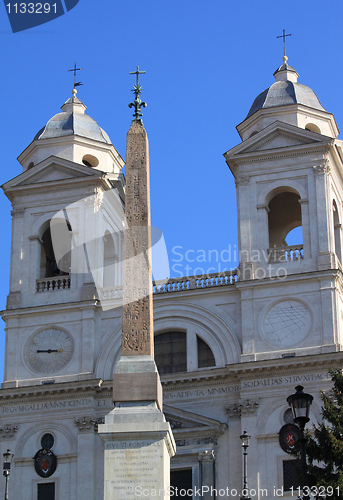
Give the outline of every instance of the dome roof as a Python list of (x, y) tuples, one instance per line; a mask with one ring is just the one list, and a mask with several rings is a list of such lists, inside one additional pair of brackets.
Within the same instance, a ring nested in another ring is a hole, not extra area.
[(74, 88), (72, 97), (66, 101), (62, 107), (62, 113), (59, 113), (52, 117), (44, 127), (38, 132), (34, 138), (34, 140), (38, 140), (48, 138), (54, 138), (72, 135), (76, 135), (84, 137), (109, 144), (111, 144), (111, 140), (105, 131), (89, 116), (85, 114), (86, 107), (76, 96), (76, 91)]
[(264, 108), (268, 108), (293, 104), (300, 104), (323, 111), (326, 111), (320, 102), (314, 91), (308, 87), (297, 82), (297, 77), (299, 76), (294, 68), (286, 63), (287, 58), (284, 55), (284, 64), (277, 69), (274, 74), (276, 82), (257, 96), (252, 105), (246, 118), (250, 117), (254, 113), (258, 110)]

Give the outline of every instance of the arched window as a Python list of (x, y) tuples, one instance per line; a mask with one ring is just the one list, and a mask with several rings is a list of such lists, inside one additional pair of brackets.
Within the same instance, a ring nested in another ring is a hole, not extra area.
[(212, 350), (204, 340), (197, 335), (194, 335), (194, 349), (187, 354), (187, 333), (179, 331), (169, 331), (155, 336), (154, 340), (155, 346), (155, 361), (160, 374), (173, 373), (181, 372), (198, 368), (214, 367), (216, 365), (214, 356)]
[[(51, 236), (50, 221), (48, 221), (46, 229), (43, 228), (43, 232), (41, 238), (41, 243), (40, 276), (41, 278), (48, 277), (64, 276), (70, 274), (71, 258), (71, 253), (70, 240), (66, 241), (59, 241), (59, 250), (63, 249), (63, 254), (58, 263), (56, 259)], [(57, 220), (54, 220), (54, 229), (58, 231), (58, 227), (61, 223), (61, 228), (67, 224), (68, 231), (71, 231), (71, 227), (69, 223), (63, 219)]]
[(116, 256), (115, 247), (114, 243), (113, 238), (109, 231), (106, 231), (103, 239), (104, 243), (104, 255), (103, 278), (103, 287), (113, 287), (115, 284), (115, 272)]
[(302, 227), (301, 208), (299, 201), (300, 197), (298, 193), (288, 191), (280, 192), (271, 199), (268, 206), (269, 210), (268, 216), (269, 238), (269, 248), (275, 248), (286, 247), (290, 244), (302, 244), (302, 234), (299, 230), (297, 233), (297, 237), (301, 241), (291, 242), (286, 241), (286, 238), (293, 229)]
[(186, 337), (186, 332), (168, 332), (157, 335), (154, 339), (155, 347), (155, 361), (160, 374), (169, 373), (173, 373), (187, 371), (187, 360)]
[(342, 261), (341, 252), (341, 226), (336, 202), (334, 200), (333, 203), (333, 216), (334, 238), (334, 244), (335, 252), (340, 262)]
[(203, 340), (198, 336), (197, 335), (197, 340), (198, 362), (198, 368), (202, 368), (215, 366), (215, 360), (212, 351), (206, 342)]

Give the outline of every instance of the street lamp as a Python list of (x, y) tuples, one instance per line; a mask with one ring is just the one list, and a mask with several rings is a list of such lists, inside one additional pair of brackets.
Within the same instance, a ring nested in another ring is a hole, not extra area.
[(6, 479), (5, 492), (4, 500), (8, 500), (8, 484), (10, 472), (11, 463), (14, 456), (10, 451), (9, 448), (3, 455), (4, 459), (3, 468), (3, 474)]
[(248, 493), (247, 480), (247, 449), (249, 446), (250, 434), (249, 436), (245, 430), (240, 437), (240, 438), (242, 442), (243, 454), (243, 490), (241, 498), (241, 500), (251, 500), (247, 493)]
[(306, 443), (307, 439), (304, 435), (304, 429), (307, 422), (309, 422), (310, 407), (313, 400), (313, 396), (309, 394), (303, 392), (303, 386), (298, 385), (295, 389), (296, 389), (296, 393), (288, 397), (287, 401), (291, 408), (293, 413), (294, 422), (299, 426), (301, 433), (300, 437), (298, 441), (301, 445), (301, 461), (302, 477), (303, 495), (303, 499), (305, 500), (309, 499), (309, 495), (304, 495), (304, 487), (308, 485), (307, 469), (306, 458)]

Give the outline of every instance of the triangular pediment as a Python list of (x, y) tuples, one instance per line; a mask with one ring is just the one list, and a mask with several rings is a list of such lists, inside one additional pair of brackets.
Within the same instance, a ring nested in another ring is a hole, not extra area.
[(204, 445), (209, 446), (216, 445), (218, 437), (225, 432), (227, 428), (227, 424), (214, 419), (190, 412), (179, 408), (175, 408), (164, 404), (163, 409), (166, 419), (170, 424), (175, 440), (176, 445), (178, 449), (189, 446), (189, 447), (201, 449)]
[(309, 147), (315, 144), (326, 143), (331, 140), (330, 138), (298, 127), (277, 121), (252, 136), (224, 154), (225, 158), (233, 157), (235, 156), (274, 150), (278, 149), (309, 146)]
[(80, 177), (83, 176), (76, 172), (72, 171), (69, 169), (61, 166), (55, 163), (54, 163), (40, 171), (35, 173), (27, 179), (23, 180), (19, 185), (23, 185), (34, 184), (44, 182), (52, 182), (56, 181), (63, 180)]
[(75, 180), (79, 178), (86, 178), (93, 177), (97, 178), (102, 176), (103, 172), (63, 159), (53, 156), (52, 156), (39, 163), (32, 168), (27, 170), (3, 185), (5, 191), (12, 188), (21, 187), (46, 183), (55, 183), (61, 181), (66, 181)]
[(261, 138), (245, 149), (245, 153), (251, 152), (267, 150), (307, 144), (312, 144), (316, 142), (311, 138), (305, 138), (295, 134), (287, 133), (281, 130), (277, 130)]
[(217, 420), (177, 408), (164, 404), (163, 407), (163, 411), (167, 421), (171, 424), (172, 431), (179, 430), (190, 430), (192, 429), (213, 430), (217, 429), (218, 431), (222, 432), (222, 427), (227, 425)]

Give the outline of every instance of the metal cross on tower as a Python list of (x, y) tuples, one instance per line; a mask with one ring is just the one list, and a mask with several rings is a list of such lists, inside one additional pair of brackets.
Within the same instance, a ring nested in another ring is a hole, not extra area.
[(277, 38), (283, 38), (284, 52), (284, 56), (286, 56), (286, 51), (285, 46), (286, 40), (285, 40), (287, 36), (292, 36), (292, 34), (285, 34), (285, 29), (283, 29), (283, 35), (277, 36)]
[(79, 68), (75, 67), (77, 66), (75, 62), (73, 69), (69, 69), (68, 72), (73, 71), (74, 73), (74, 89), (77, 85), (78, 86), (84, 85), (80, 82), (76, 82), (76, 74), (77, 74), (76, 72), (83, 69), (84, 68)]
[(142, 114), (141, 111), (141, 107), (146, 107), (147, 105), (146, 103), (141, 101), (140, 96), (141, 92), (142, 94), (143, 89), (139, 82), (139, 75), (144, 73), (145, 75), (146, 71), (141, 71), (139, 70), (139, 66), (137, 66), (137, 68), (135, 72), (130, 72), (130, 74), (136, 74), (136, 83), (133, 88), (132, 93), (133, 91), (135, 95), (135, 99), (134, 102), (128, 105), (130, 108), (133, 107), (135, 108), (134, 119), (133, 121), (137, 121), (141, 123), (142, 124), (143, 123), (141, 118)]
[(146, 71), (141, 71), (140, 72), (139, 67), (137, 64), (137, 68), (135, 72), (130, 72), (130, 74), (136, 74), (136, 86), (140, 86), (139, 83), (139, 74), (146, 74)]

